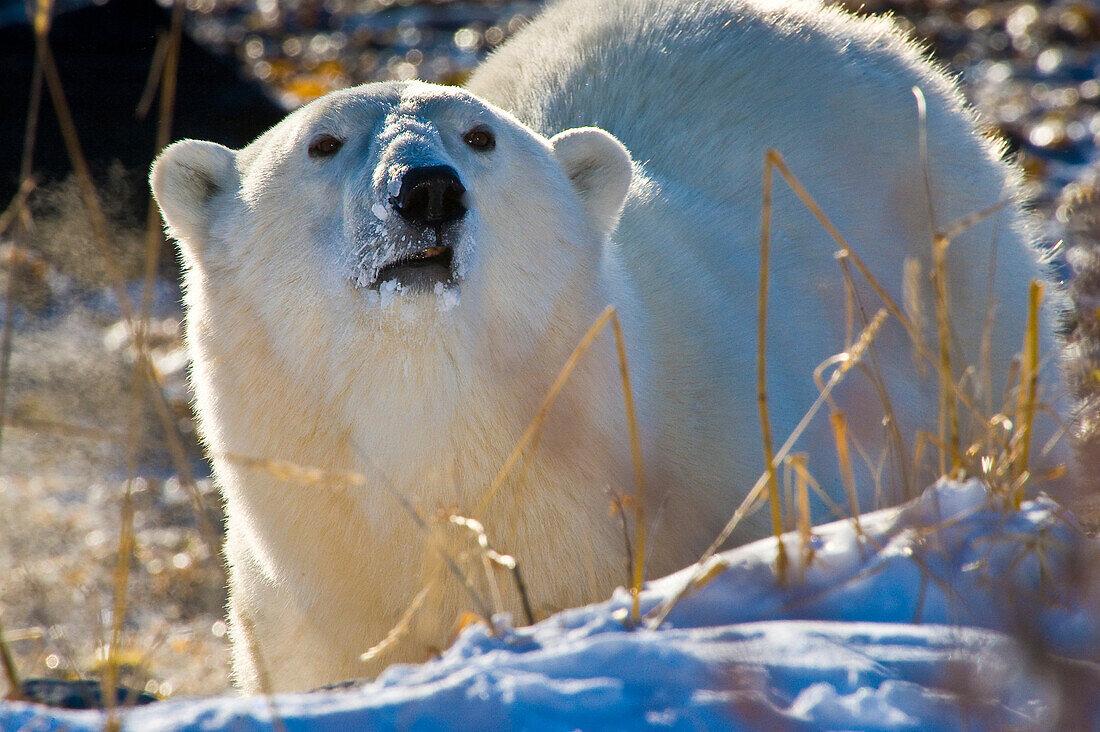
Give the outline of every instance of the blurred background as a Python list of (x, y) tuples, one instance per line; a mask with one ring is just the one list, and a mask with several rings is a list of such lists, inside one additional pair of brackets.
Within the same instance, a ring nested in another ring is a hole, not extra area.
[[(379, 80), (416, 78), (454, 85), (538, 10), (540, 2), (416, 0), (178, 0), (62, 0), (53, 4), (0, 0), (0, 396), (0, 625), (22, 676), (95, 677), (110, 664), (132, 686), (163, 696), (212, 693), (228, 688), (219, 500), (195, 436), (180, 331), (178, 261), (150, 204), (146, 178), (150, 162), (167, 142), (191, 136), (240, 148), (294, 108), (334, 89)], [(890, 13), (955, 73), (990, 133), (1002, 136), (1027, 173), (1026, 195), (1055, 261), (1055, 278), (1068, 276), (1057, 242), (1088, 243), (1100, 240), (1097, 145), (1100, 140), (1100, 6), (1095, 2), (972, 2), (960, 0), (851, 2), (851, 10), (867, 14)]]

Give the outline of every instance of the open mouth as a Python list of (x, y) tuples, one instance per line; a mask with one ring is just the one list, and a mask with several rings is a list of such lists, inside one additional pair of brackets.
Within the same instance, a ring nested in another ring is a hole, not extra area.
[(395, 281), (400, 287), (423, 287), (430, 290), (437, 282), (447, 285), (453, 281), (453, 250), (450, 246), (440, 245), (408, 254), (380, 268), (375, 281), (375, 288), (384, 282)]

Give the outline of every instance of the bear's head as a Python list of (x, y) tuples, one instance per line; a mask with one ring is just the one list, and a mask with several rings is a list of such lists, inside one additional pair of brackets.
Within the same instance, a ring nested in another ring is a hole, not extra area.
[(370, 84), (333, 93), (297, 110), (246, 148), (236, 152), (214, 143), (185, 140), (170, 146), (154, 164), (150, 183), (172, 235), (179, 241), (187, 268), (188, 291), (200, 287), (253, 313), (256, 327), (300, 332), (268, 335), (299, 340), (323, 322), (335, 327), (361, 325), (360, 334), (402, 334), (403, 339), (427, 338), (456, 322), (496, 329), (538, 329), (562, 302), (592, 286), (599, 267), (601, 245), (616, 224), (633, 174), (629, 154), (613, 136), (596, 128), (571, 129), (548, 139), (466, 91), (415, 82)]

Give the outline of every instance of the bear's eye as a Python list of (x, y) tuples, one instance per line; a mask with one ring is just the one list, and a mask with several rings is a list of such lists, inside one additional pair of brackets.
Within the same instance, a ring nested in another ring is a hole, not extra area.
[(338, 152), (343, 145), (343, 141), (329, 134), (322, 134), (317, 137), (309, 144), (308, 151), (308, 155), (313, 158), (321, 158), (330, 157)]
[(483, 125), (478, 125), (464, 134), (463, 140), (467, 145), (476, 150), (483, 152), (487, 152), (491, 150), (495, 147), (495, 138), (492, 132), (488, 128)]

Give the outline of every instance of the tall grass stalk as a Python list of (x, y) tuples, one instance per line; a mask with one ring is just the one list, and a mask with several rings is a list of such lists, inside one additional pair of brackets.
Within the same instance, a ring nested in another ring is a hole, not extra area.
[[(185, 4), (182, 0), (174, 0), (170, 27), (160, 83), (160, 101), (155, 154), (159, 154), (169, 143), (174, 110), (177, 75)], [(159, 209), (150, 195), (147, 206), (147, 214), (142, 299), (139, 325), (132, 334), (135, 350), (145, 353), (148, 324), (152, 307), (157, 268), (163, 244), (163, 227)], [(140, 403), (145, 379), (156, 377), (149, 369), (138, 368), (135, 375), (138, 382), (133, 394), (134, 408), (135, 413)], [(200, 496), (197, 507), (200, 522), (205, 521), (205, 512)]]
[[(37, 129), (41, 106), (43, 79), (43, 67), (37, 54), (33, 62), (31, 84), (26, 116), (19, 179), (19, 190), (12, 204), (0, 219), (0, 235), (7, 231), (9, 224), (26, 218), (26, 205), (28, 197), (36, 185), (32, 177), (34, 152), (37, 139)], [(0, 417), (6, 414), (13, 332), (13, 311), (16, 276), (15, 247), (13, 241), (4, 297), (3, 330), (0, 334)], [(36, 13), (33, 19), (36, 32), (40, 24), (48, 32), (49, 22), (49, 7), (45, 0), (40, 0), (36, 7)], [(3, 443), (3, 426), (0, 422), (0, 449)]]
[[(961, 468), (961, 461), (959, 452), (960, 438), (958, 407), (954, 396), (956, 392), (952, 366), (951, 345), (950, 305), (948, 298), (948, 271), (946, 256), (950, 240), (937, 233), (932, 242), (933, 265), (932, 278), (938, 343), (940, 388), (939, 393), (940, 408), (938, 422), (939, 440), (948, 446), (948, 454), (940, 453), (940, 474), (957, 476)], [(946, 458), (950, 456), (950, 473), (946, 467)]]
[[(795, 477), (796, 513), (796, 526), (801, 545), (802, 561), (801, 565), (804, 569), (809, 566), (813, 553), (811, 541), (812, 535), (812, 519), (809, 501), (809, 487), (814, 481), (807, 468), (808, 457), (806, 453), (796, 453), (789, 456), (788, 460), (793, 466)], [(783, 544), (781, 539), (777, 542)]]
[[(79, 140), (48, 39), (49, 21), (38, 22), (40, 17), (48, 17), (48, 8), (43, 12), (41, 2), (35, 25), (35, 41), (37, 58), (41, 65), (47, 90), (51, 99), (70, 161), (76, 176), (82, 199), (90, 221), (94, 241), (100, 249), (106, 273), (123, 317), (131, 334), (137, 333), (140, 329), (133, 304), (126, 290), (120, 269), (111, 250), (109, 228)], [(134, 354), (139, 369), (144, 369), (156, 414), (161, 422), (181, 482), (199, 513), (200, 528), (205, 520), (201, 497), (187, 461), (185, 448), (170, 407), (157, 379), (156, 370), (146, 348), (135, 347)], [(211, 546), (212, 556), (218, 556), (219, 548), (215, 540)], [(211, 531), (205, 531), (204, 539), (211, 543)]]
[(776, 573), (780, 583), (785, 582), (788, 562), (784, 545), (780, 538), (783, 532), (782, 515), (767, 397), (766, 350), (771, 211), (772, 207), (772, 158), (766, 155), (763, 169), (758, 300), (757, 339), (757, 398), (765, 468), (768, 479), (767, 484), (768, 499), (770, 503), (773, 532), (777, 540)]
[(645, 488), (644, 471), (634, 398), (630, 381), (624, 338), (620, 322), (616, 313), (612, 310), (611, 322), (615, 339), (621, 379), (624, 404), (628, 424), (632, 466), (636, 483), (635, 506), (635, 531), (632, 593), (632, 621), (636, 626), (640, 621), (639, 599), (645, 573), (646, 559), (647, 530), (645, 511)]
[[(1030, 446), (1036, 405), (1039, 364), (1038, 334), (1039, 322), (1039, 314), (1044, 289), (1042, 283), (1033, 279), (1029, 289), (1027, 327), (1025, 335), (1021, 367), (1016, 419), (1018, 434), (1018, 454), (1015, 463), (1015, 476), (1019, 479), (1027, 474), (1029, 470)], [(1023, 499), (1023, 480), (1019, 485), (1013, 496), (1014, 507), (1018, 510)]]
[(860, 507), (857, 489), (849, 447), (849, 434), (845, 414), (840, 411), (835, 411), (829, 417), (835, 444), (842, 483), (849, 503), (848, 510), (854, 522), (857, 533), (863, 534), (860, 524)]
[[(130, 445), (130, 438), (126, 434), (98, 428), (71, 424), (59, 421), (42, 419), (9, 414), (3, 416), (0, 422), (5, 426), (28, 431), (52, 434), (65, 437), (115, 443), (122, 446)], [(139, 434), (134, 440), (142, 446), (166, 450), (166, 446), (163, 442)]]
[(506, 569), (514, 580), (528, 626), (535, 622), (534, 614), (518, 562), (514, 556), (498, 553), (490, 544), (484, 528), (480, 522), (474, 519), (451, 514), (449, 518), (450, 523), (465, 529), (474, 534), (480, 551), (484, 569), (493, 594), (496, 608), (504, 610), (503, 602), (492, 572), (494, 566)]
[[(947, 396), (940, 396), (944, 404), (963, 405), (977, 422), (984, 424), (989, 420), (954, 379), (943, 359), (945, 349), (940, 348), (938, 353), (933, 353), (924, 342), (921, 332), (877, 279), (798, 179), (791, 172), (778, 150), (770, 149), (765, 154), (765, 163), (773, 165), (803, 204), (826, 231), (840, 249), (843, 256), (842, 261), (849, 261), (869, 285), (891, 316), (895, 317), (904, 328), (914, 349), (921, 360), (932, 365), (939, 376), (941, 389), (948, 392)], [(934, 234), (934, 238), (948, 242), (962, 232), (998, 212), (1011, 202), (1007, 199), (1003, 199), (989, 206), (955, 220)], [(932, 440), (939, 448), (941, 455), (961, 456), (959, 444), (953, 447), (950, 439)], [(949, 307), (946, 312), (948, 341), (950, 336)], [(944, 260), (944, 275), (941, 279), (946, 287), (946, 260)], [(946, 246), (942, 246), (942, 253), (946, 254)]]

